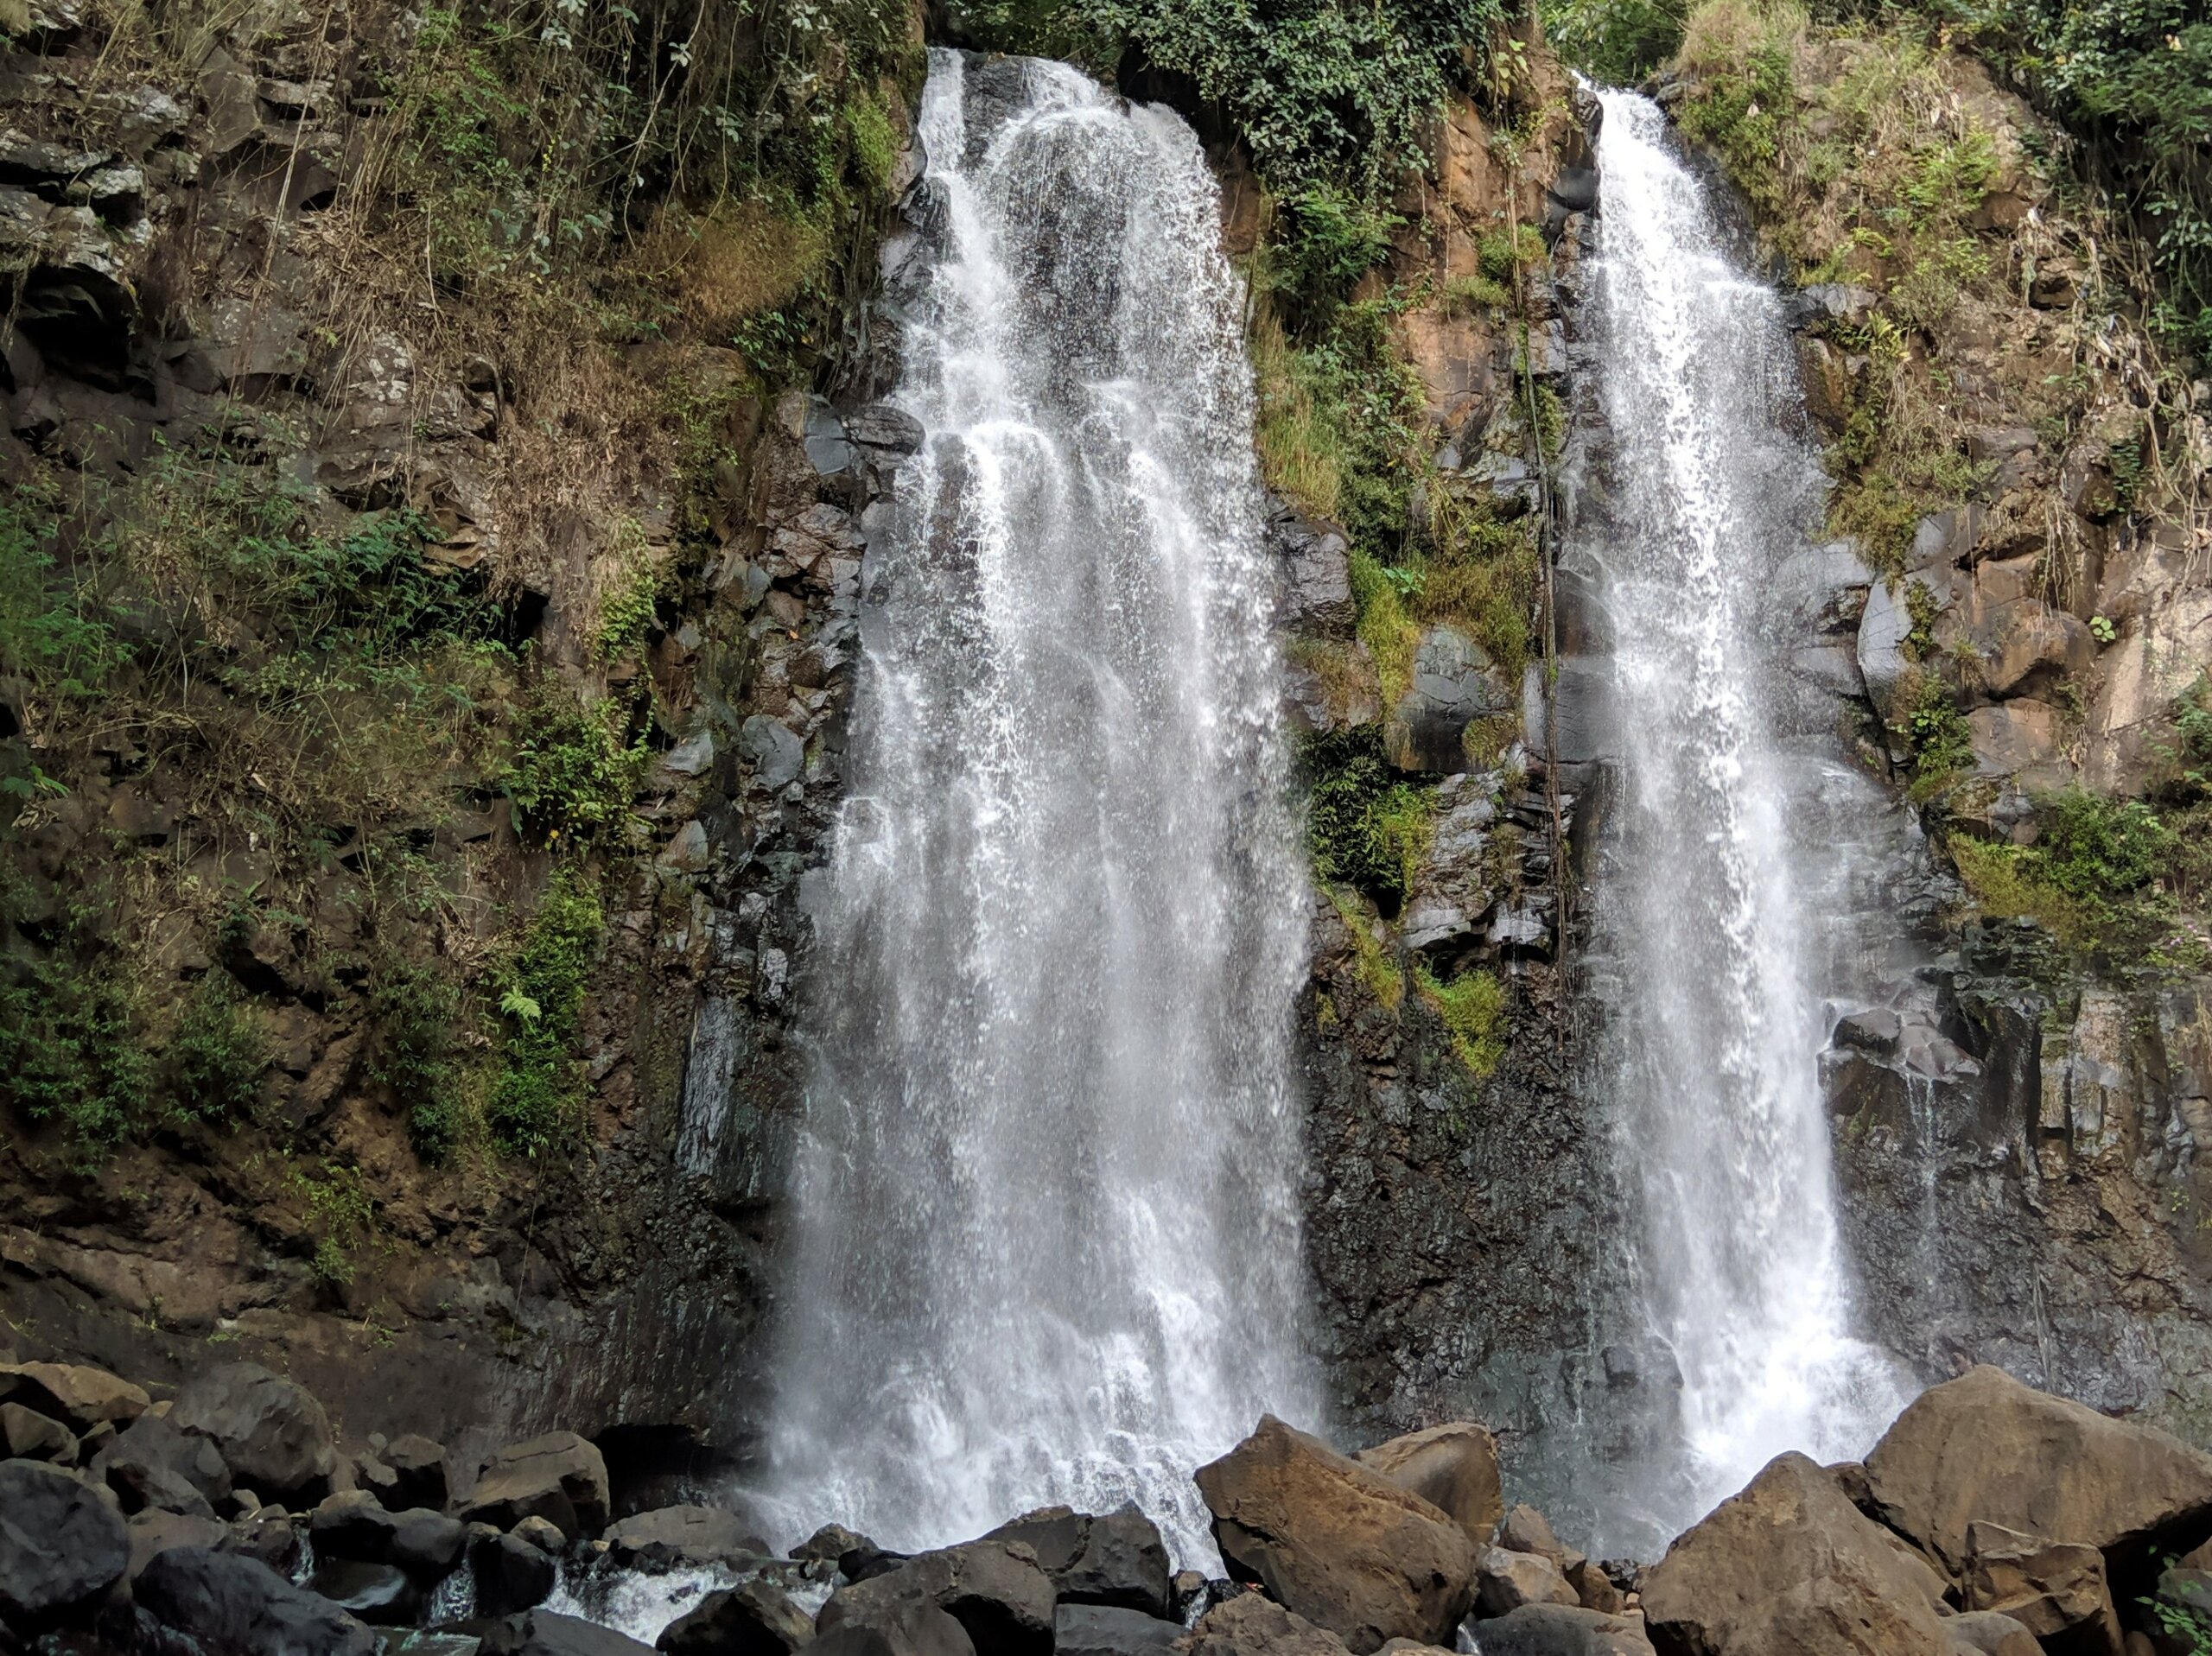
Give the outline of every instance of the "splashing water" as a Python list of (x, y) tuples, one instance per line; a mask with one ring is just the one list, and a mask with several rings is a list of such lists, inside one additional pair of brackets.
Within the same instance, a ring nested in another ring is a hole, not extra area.
[(1828, 1458), (1862, 1452), (1903, 1400), (1890, 1359), (1853, 1336), (1849, 1274), (1839, 1239), (1817, 1055), (1825, 1037), (1817, 990), (1836, 946), (1827, 905), (1883, 802), (1838, 764), (1833, 732), (1809, 745), (1785, 729), (1788, 692), (1763, 644), (1786, 583), (1777, 575), (1818, 519), (1821, 479), (1811, 453), (1788, 429), (1797, 392), (1778, 296), (1731, 263), (1705, 191), (1666, 146), (1664, 117), (1643, 97), (1606, 92), (1599, 149), (1604, 196), (1595, 283), (1600, 410), (1611, 442), (1605, 498), (1576, 548), (1595, 568), (1615, 637), (1610, 700), (1623, 792), (1599, 883), (1593, 949), (1616, 980), (1612, 1073), (1626, 1153), (1643, 1215), (1638, 1266), (1655, 1326), (1681, 1368), (1682, 1428), (1691, 1460), (1682, 1518), (1693, 1517), (1788, 1448)]
[(1047, 1500), (1102, 1511), (1133, 1498), (1192, 1561), (1211, 1556), (1190, 1471), (1249, 1432), (1263, 1408), (1313, 1424), (1319, 1398), (1301, 1353), (1296, 1115), (1289, 1088), (1289, 1006), (1302, 968), (1306, 888), (1284, 794), (1287, 768), (1237, 281), (1218, 250), (1218, 196), (1192, 132), (1169, 111), (1126, 105), (1065, 65), (933, 52), (918, 125), (927, 160), (914, 247), (886, 255), (905, 365), (895, 399), (928, 433), (869, 542), (848, 796), (820, 910), (809, 1031), (815, 1057), (771, 1434), (767, 1514), (794, 1533), (836, 1520), (903, 1549), (961, 1540)]

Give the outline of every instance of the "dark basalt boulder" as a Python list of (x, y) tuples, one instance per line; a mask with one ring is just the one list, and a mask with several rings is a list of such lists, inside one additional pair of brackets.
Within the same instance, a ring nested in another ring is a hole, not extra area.
[(385, 1495), (385, 1504), (397, 1510), (420, 1507), (442, 1512), (449, 1500), (449, 1482), (445, 1448), (429, 1438), (411, 1432), (392, 1440), (377, 1457), (393, 1475), (393, 1483)]
[(296, 1507), (314, 1503), (330, 1493), (339, 1460), (328, 1420), (320, 1403), (303, 1388), (254, 1364), (220, 1365), (194, 1380), (179, 1393), (167, 1419), (173, 1427), (213, 1442), (235, 1481), (248, 1485), (264, 1500), (276, 1500)]
[(58, 1465), (73, 1465), (79, 1458), (79, 1440), (62, 1422), (16, 1403), (0, 1404), (0, 1457), (35, 1460)]
[(229, 1656), (376, 1656), (378, 1640), (368, 1627), (323, 1597), (296, 1587), (257, 1560), (206, 1548), (180, 1547), (160, 1552), (149, 1562), (134, 1587), (138, 1606), (162, 1626), (193, 1640), (205, 1651)]
[(467, 1526), (458, 1520), (425, 1507), (397, 1513), (387, 1559), (419, 1580), (434, 1582), (443, 1577), (459, 1564), (466, 1546)]
[(1580, 1608), (1531, 1604), (1482, 1624), (1478, 1640), (1483, 1656), (1653, 1656), (1654, 1648), (1638, 1620)]
[(1054, 1656), (1164, 1656), (1186, 1632), (1179, 1623), (1113, 1605), (1063, 1602), (1055, 1612)]
[(480, 1656), (652, 1656), (652, 1647), (620, 1633), (582, 1620), (535, 1608), (498, 1622), (484, 1636)]
[(615, 1522), (605, 1532), (610, 1552), (618, 1565), (632, 1566), (648, 1559), (656, 1565), (724, 1566), (734, 1568), (754, 1561), (767, 1551), (765, 1544), (749, 1532), (735, 1513), (701, 1506), (678, 1506), (639, 1513)]
[(823, 1630), (808, 1648), (810, 1656), (977, 1656), (976, 1649), (962, 1623), (932, 1604), (906, 1604), (867, 1624), (849, 1623)]
[(74, 1434), (80, 1434), (104, 1422), (120, 1426), (141, 1417), (151, 1404), (146, 1391), (102, 1369), (87, 1366), (44, 1362), (0, 1365), (0, 1403), (15, 1403), (63, 1424)]
[(518, 1536), (500, 1533), (488, 1526), (470, 1526), (468, 1556), (480, 1612), (493, 1616), (505, 1615), (537, 1607), (551, 1594), (557, 1578), (557, 1561), (544, 1550)]
[(180, 1514), (149, 1507), (130, 1519), (126, 1525), (130, 1557), (127, 1575), (134, 1582), (148, 1563), (161, 1552), (180, 1546), (212, 1547), (223, 1545), (231, 1537), (226, 1526), (212, 1519)]
[(505, 1531), (527, 1517), (544, 1517), (569, 1538), (598, 1536), (609, 1517), (609, 1488), (604, 1458), (594, 1444), (573, 1432), (555, 1432), (500, 1449), (482, 1464), (476, 1486), (460, 1514), (465, 1520), (487, 1522)]
[(961, 1546), (918, 1555), (891, 1571), (837, 1589), (817, 1616), (817, 1632), (825, 1634), (842, 1625), (874, 1625), (918, 1605), (935, 1605), (961, 1623), (978, 1656), (1050, 1656), (1057, 1593), (1033, 1552), (1023, 1543), (980, 1539)]
[(775, 1584), (757, 1578), (736, 1587), (708, 1593), (697, 1607), (664, 1630), (656, 1646), (668, 1656), (786, 1656), (814, 1640), (812, 1621)]
[(1342, 1639), (1356, 1656), (1367, 1656), (1392, 1637), (1446, 1645), (1475, 1600), (1475, 1545), (1455, 1520), (1416, 1494), (1270, 1416), (1231, 1453), (1197, 1470), (1196, 1481), (1215, 1519), (1215, 1538), (1233, 1577), (1258, 1583), (1281, 1605)]
[(212, 1517), (215, 1503), (226, 1500), (233, 1491), (231, 1471), (219, 1446), (207, 1437), (182, 1431), (168, 1418), (147, 1415), (135, 1421), (108, 1447), (98, 1464), (105, 1465), (105, 1479), (127, 1513), (152, 1509), (198, 1517)]
[(312, 1591), (365, 1621), (383, 1626), (406, 1626), (418, 1621), (425, 1601), (421, 1587), (397, 1566), (354, 1559), (335, 1558), (321, 1562), (308, 1584)]
[(96, 1490), (69, 1473), (41, 1462), (11, 1459), (0, 1463), (0, 1619), (18, 1628), (34, 1629), (102, 1593), (123, 1576), (130, 1558), (124, 1520)]
[(991, 1532), (983, 1539), (1020, 1542), (1029, 1546), (1055, 1587), (1060, 1603), (1116, 1606), (1159, 1618), (1172, 1615), (1172, 1572), (1166, 1551), (1156, 1526), (1131, 1504), (1113, 1513), (1096, 1516), (1077, 1513), (1064, 1506), (1038, 1509)]

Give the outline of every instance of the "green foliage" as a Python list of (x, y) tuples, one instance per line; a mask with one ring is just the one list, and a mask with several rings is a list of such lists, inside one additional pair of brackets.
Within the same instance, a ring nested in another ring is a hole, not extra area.
[(1314, 873), (1321, 881), (1344, 883), (1366, 894), (1387, 914), (1402, 907), (1433, 828), (1433, 790), (1399, 778), (1386, 762), (1379, 726), (1366, 724), (1306, 736), (1300, 752), (1300, 770), (1307, 790), (1306, 843)]
[(1970, 728), (1945, 684), (1935, 672), (1923, 670), (1919, 675), (1899, 728), (1911, 751), (1916, 786), (1924, 790), (1936, 788), (1974, 762)]
[(1493, 31), (1509, 16), (1503, 0), (1073, 0), (1072, 8), (1097, 35), (1134, 45), (1154, 67), (1191, 78), (1200, 97), (1220, 108), (1247, 143), (1263, 181), (1280, 195), (1327, 183), (1370, 202), (1381, 200), (1402, 169), (1425, 167), (1425, 125), (1454, 86), (1465, 84), (1470, 48), (1480, 58)]
[(418, 1154), (427, 1162), (443, 1163), (466, 1135), (467, 1117), (454, 1050), (462, 1025), (463, 999), (460, 983), (438, 965), (390, 956), (373, 962), (366, 995), (371, 1035), (368, 1065), (371, 1075), (388, 1087), (407, 1113), (410, 1135)]
[(543, 841), (586, 841), (625, 831), (630, 821), (630, 803), (652, 753), (642, 733), (626, 741), (626, 712), (611, 699), (586, 707), (577, 704), (557, 688), (549, 687), (527, 708), (503, 787), (517, 809), (518, 823)]
[(1336, 303), (1366, 272), (1388, 257), (1392, 233), (1404, 224), (1403, 219), (1335, 185), (1321, 181), (1294, 192), (1282, 199), (1287, 218), (1279, 230), (1269, 267), (1271, 284), (1304, 309), (1324, 309)]
[(1685, 131), (1712, 146), (1720, 154), (1731, 174), (1754, 201), (1770, 210), (1780, 203), (1777, 167), (1781, 157), (1783, 125), (1791, 115), (1795, 93), (1789, 45), (1784, 41), (1766, 37), (1750, 45), (1736, 73), (1709, 78), (1678, 107), (1677, 117)]
[(17, 977), (0, 987), (0, 1096), (34, 1120), (59, 1120), (67, 1129), (73, 1157), (81, 1168), (94, 1165), (149, 1117), (156, 1081), (154, 1061), (145, 1044), (137, 987), (117, 962), (108, 959), (86, 967), (65, 950), (20, 967)]
[(2173, 847), (2172, 835), (2156, 813), (2140, 800), (2109, 800), (2075, 785), (2057, 795), (2048, 805), (2049, 822), (2039, 848), (2044, 874), (2055, 886), (2088, 904), (2108, 906), (2141, 892), (2158, 879)]
[(1546, 34), (1564, 60), (1604, 85), (1633, 86), (1665, 63), (1679, 47), (1688, 10), (1688, 0), (1548, 0), (1541, 8)]
[(1952, 23), (1961, 37), (2008, 71), (2082, 140), (2093, 177), (2112, 187), (2148, 242), (2166, 295), (2154, 319), (2178, 344), (2201, 355), (2212, 350), (2212, 18), (2195, 0), (1922, 0), (1924, 9)]
[(521, 940), (496, 976), (505, 1032), (486, 1117), (494, 1142), (509, 1153), (535, 1158), (546, 1153), (571, 1136), (581, 1113), (583, 1082), (574, 1051), (591, 972), (605, 925), (598, 889), (582, 869), (571, 863), (558, 869)]
[(312, 1248), (309, 1265), (315, 1277), (328, 1286), (340, 1287), (351, 1284), (357, 1274), (356, 1254), (376, 1234), (375, 1202), (359, 1169), (324, 1163), (319, 1177), (294, 1168), (286, 1181), (304, 1201)]
[(620, 561), (616, 576), (600, 599), (599, 624), (593, 640), (594, 653), (602, 661), (618, 660), (640, 647), (655, 621), (662, 586), (662, 572), (634, 519), (626, 519), (616, 538), (617, 555)]
[(1414, 967), (1414, 982), (1424, 1001), (1436, 1012), (1449, 1035), (1455, 1056), (1473, 1078), (1483, 1081), (1493, 1074), (1504, 1054), (1506, 995), (1503, 983), (1493, 973), (1480, 969), (1461, 971), (1447, 980), (1440, 980), (1424, 962)]
[(2139, 800), (2112, 800), (2075, 785), (2043, 803), (2043, 836), (2035, 846), (1989, 845), (1954, 838), (1949, 847), (1961, 875), (1984, 908), (1993, 912), (2027, 916), (2043, 924), (2071, 950), (2139, 963), (2202, 967), (2202, 947), (2176, 925), (2175, 904), (2168, 886), (2190, 849), (2158, 813)]
[(209, 973), (186, 1003), (168, 1046), (179, 1112), (210, 1123), (232, 1119), (249, 1110), (258, 1095), (261, 1081), (273, 1062), (268, 1037), (257, 1012), (242, 1000), (235, 986), (223, 974)]
[(58, 526), (48, 505), (36, 492), (20, 486), (0, 498), (0, 678), (22, 678), (44, 695), (67, 699), (90, 696), (130, 655), (86, 593), (57, 568), (54, 549)]

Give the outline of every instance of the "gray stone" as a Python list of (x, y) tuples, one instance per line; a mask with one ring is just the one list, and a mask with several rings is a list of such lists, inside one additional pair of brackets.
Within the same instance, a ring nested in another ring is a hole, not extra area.
[(822, 1630), (808, 1649), (810, 1656), (979, 1656), (976, 1648), (961, 1623), (932, 1604), (916, 1604), (902, 1608), (864, 1624), (848, 1624)]
[(921, 1554), (888, 1572), (837, 1589), (817, 1616), (817, 1630), (825, 1634), (838, 1626), (876, 1624), (918, 1606), (932, 1605), (951, 1615), (965, 1629), (979, 1656), (1050, 1656), (1057, 1591), (1031, 1550), (1020, 1543), (981, 1540), (958, 1547)]
[(433, 1582), (442, 1578), (459, 1564), (465, 1548), (467, 1527), (461, 1520), (428, 1507), (416, 1507), (397, 1513), (389, 1543), (389, 1560), (418, 1578)]
[(905, 411), (889, 404), (878, 403), (861, 408), (846, 418), (843, 428), (853, 442), (900, 456), (918, 452), (926, 435), (919, 422)]
[(503, 1448), (485, 1462), (475, 1486), (460, 1516), (509, 1529), (528, 1517), (543, 1517), (556, 1526), (564, 1536), (596, 1536), (606, 1525), (609, 1512), (608, 1483), (604, 1459), (594, 1444), (572, 1432), (555, 1432)]
[(1857, 1049), (1879, 1056), (1893, 1054), (1898, 1050), (1904, 1026), (1898, 1013), (1887, 1008), (1874, 1008), (1847, 1014), (1836, 1023), (1831, 1038), (1834, 1046)]
[(482, 1656), (652, 1656), (652, 1647), (620, 1633), (578, 1618), (533, 1608), (503, 1620), (486, 1633), (481, 1648)]
[(739, 752), (753, 766), (756, 780), (769, 791), (777, 791), (798, 778), (804, 765), (804, 752), (803, 740), (779, 720), (761, 714), (746, 718), (741, 728)]
[(0, 1404), (0, 1453), (7, 1457), (41, 1461), (64, 1466), (74, 1464), (78, 1458), (78, 1440), (67, 1427), (59, 1421), (16, 1403)]
[(1357, 615), (1349, 580), (1348, 544), (1342, 532), (1333, 525), (1309, 522), (1294, 512), (1279, 513), (1269, 523), (1270, 539), (1285, 570), (1283, 623), (1302, 632), (1322, 637), (1350, 638)]
[(704, 774), (711, 766), (716, 752), (711, 731), (700, 730), (678, 743), (664, 756), (662, 763), (666, 769), (678, 776), (694, 777)]
[(321, 1559), (308, 1585), (311, 1590), (364, 1621), (381, 1626), (408, 1625), (418, 1619), (424, 1603), (422, 1588), (404, 1571), (394, 1565), (348, 1558)]
[(371, 1492), (356, 1490), (335, 1493), (319, 1503), (309, 1516), (308, 1534), (318, 1556), (372, 1562), (387, 1562), (397, 1525), (397, 1518), (385, 1511)]
[(852, 469), (856, 455), (846, 428), (827, 400), (817, 397), (810, 400), (806, 412), (803, 441), (809, 463), (823, 476), (840, 475)]
[(375, 1656), (378, 1640), (365, 1625), (316, 1594), (295, 1587), (257, 1559), (199, 1547), (175, 1547), (152, 1558), (133, 1586), (136, 1602), (163, 1626), (194, 1639), (204, 1651), (228, 1656)]
[(130, 1560), (130, 1546), (123, 1520), (102, 1494), (66, 1471), (40, 1462), (12, 1459), (0, 1462), (0, 1615), (18, 1626), (33, 1626), (100, 1594), (123, 1575)]
[(208, 1547), (221, 1546), (230, 1539), (229, 1528), (213, 1519), (189, 1516), (149, 1508), (128, 1520), (126, 1529), (130, 1555), (128, 1575), (134, 1582), (148, 1563), (159, 1553), (178, 1546)]
[(1857, 638), (1857, 659), (1871, 701), (1885, 722), (1895, 719), (1895, 689), (1910, 665), (1904, 650), (1914, 625), (1901, 589), (1894, 592), (1887, 582), (1875, 582), (1868, 591)]
[(707, 869), (712, 864), (712, 849), (704, 825), (696, 818), (683, 823), (656, 860), (662, 867), (681, 873), (698, 873)]
[(699, 1566), (719, 1564), (733, 1567), (756, 1561), (764, 1549), (733, 1512), (700, 1506), (677, 1506), (637, 1513), (616, 1522), (605, 1532), (610, 1552), (619, 1564), (631, 1564), (647, 1554), (665, 1561)]
[(814, 1639), (813, 1622), (779, 1586), (759, 1577), (735, 1587), (709, 1593), (696, 1608), (662, 1632), (656, 1646), (668, 1656), (787, 1656)]
[(1045, 1507), (994, 1530), (985, 1539), (1015, 1541), (1029, 1545), (1053, 1584), (1061, 1602), (1116, 1606), (1160, 1618), (1171, 1614), (1171, 1566), (1159, 1529), (1135, 1507), (1127, 1505), (1112, 1513), (1096, 1516), (1075, 1513), (1066, 1507)]
[(556, 1559), (544, 1550), (518, 1537), (472, 1525), (469, 1561), (480, 1611), (485, 1615), (503, 1615), (536, 1607), (551, 1594), (558, 1577)]
[(1449, 774), (1467, 769), (1462, 739), (1468, 725), (1476, 719), (1519, 714), (1520, 705), (1515, 688), (1503, 682), (1486, 653), (1464, 634), (1452, 627), (1437, 625), (1425, 629), (1415, 648), (1412, 685), (1395, 711), (1390, 743), (1392, 761), (1402, 769)]
[(1785, 319), (1791, 328), (1800, 329), (1827, 320), (1853, 326), (1865, 320), (1879, 304), (1880, 295), (1868, 289), (1847, 284), (1821, 283), (1805, 288), (1784, 301)]
[(1168, 1651), (1185, 1632), (1180, 1624), (1135, 1610), (1110, 1606), (1064, 1602), (1056, 1609), (1054, 1622), (1054, 1656), (1150, 1656)]
[(261, 1495), (290, 1503), (316, 1501), (328, 1492), (339, 1463), (328, 1420), (320, 1403), (300, 1386), (251, 1363), (237, 1363), (215, 1367), (188, 1384), (178, 1396), (167, 1418), (179, 1431), (202, 1436), (215, 1444), (233, 1476), (250, 1484)]
[(1478, 1638), (1482, 1656), (1653, 1656), (1653, 1646), (1645, 1635), (1640, 1618), (1558, 1604), (1528, 1604), (1501, 1617), (1480, 1622)]

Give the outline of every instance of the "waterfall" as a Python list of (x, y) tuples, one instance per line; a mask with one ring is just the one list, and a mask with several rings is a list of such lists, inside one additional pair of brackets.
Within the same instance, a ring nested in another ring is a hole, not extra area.
[(1303, 968), (1306, 892), (1290, 812), (1249, 372), (1242, 348), (1243, 287), (1219, 250), (1218, 195), (1193, 134), (1167, 111), (1127, 105), (1066, 65), (933, 51), (918, 127), (926, 159), (910, 247), (886, 254), (903, 368), (894, 399), (928, 434), (870, 521), (847, 798), (820, 904), (806, 1023), (813, 1061), (770, 1437), (771, 1512), (796, 1532), (834, 1519), (903, 1549), (959, 1541), (1046, 1501), (1099, 1511), (1135, 1500), (1190, 1561), (1211, 1554), (1190, 1471), (1249, 1432), (1263, 1408), (1312, 1423), (1319, 1405), (1304, 1356), (1289, 1007)]
[(1789, 625), (1825, 483), (1799, 426), (1800, 394), (1778, 296), (1733, 262), (1707, 191), (1668, 147), (1663, 116), (1647, 98), (1605, 92), (1599, 149), (1604, 197), (1592, 294), (1599, 415), (1610, 445), (1600, 500), (1579, 523), (1571, 550), (1593, 573), (1613, 633), (1609, 715), (1621, 792), (1599, 869), (1592, 952), (1611, 1027), (1604, 1068), (1642, 1221), (1635, 1260), (1655, 1332), (1679, 1366), (1681, 1424), (1688, 1453), (1667, 1520), (1675, 1526), (1739, 1487), (1775, 1453), (1794, 1448), (1827, 1460), (1863, 1452), (1902, 1400), (1891, 1361), (1853, 1335), (1850, 1274), (1839, 1236), (1817, 1056), (1827, 1036), (1822, 1006), (1864, 945), (1853, 920), (1897, 815), (1841, 754), (1841, 704), (1825, 694), (1808, 699), (1790, 669), (1805, 629)]

